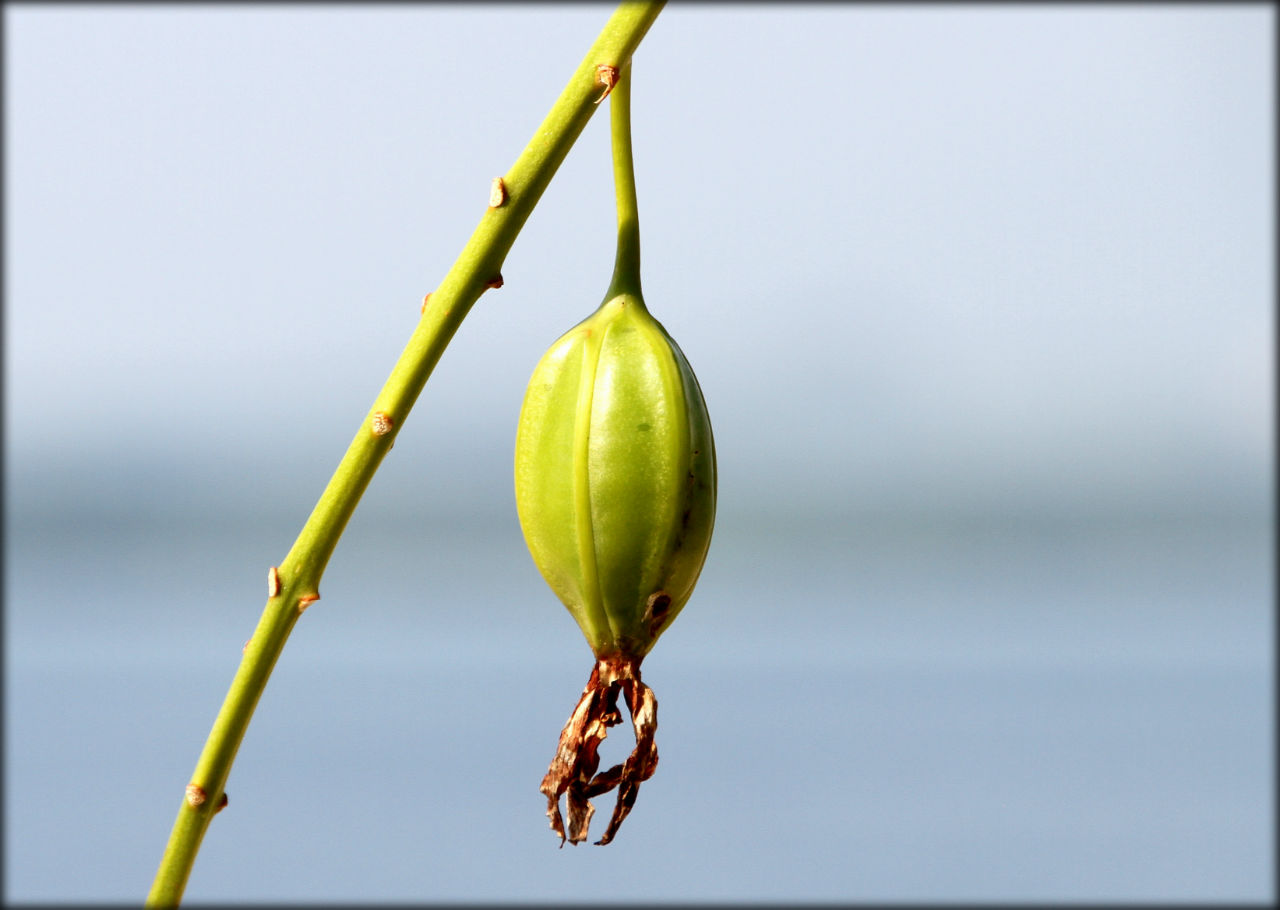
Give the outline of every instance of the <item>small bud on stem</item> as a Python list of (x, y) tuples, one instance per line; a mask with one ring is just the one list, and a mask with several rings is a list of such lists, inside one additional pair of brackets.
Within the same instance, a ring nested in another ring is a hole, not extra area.
[(382, 411), (376, 411), (371, 420), (371, 430), (374, 436), (383, 436), (390, 432), (394, 424), (393, 418), (389, 415)]
[(597, 67), (597, 82), (605, 86), (604, 92), (595, 102), (597, 105), (607, 98), (612, 91), (618, 80), (618, 69), (611, 65), (607, 64), (599, 64)]
[(502, 177), (495, 177), (492, 182), (491, 187), (489, 205), (490, 208), (497, 208), (502, 206), (505, 202), (507, 198), (506, 186)]

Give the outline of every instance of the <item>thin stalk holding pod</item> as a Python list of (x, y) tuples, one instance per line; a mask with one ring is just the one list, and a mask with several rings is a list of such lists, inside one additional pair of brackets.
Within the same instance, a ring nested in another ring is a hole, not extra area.
[(631, 137), (630, 97), (632, 64), (629, 59), (621, 68), (610, 96), (611, 144), (618, 225), (617, 248), (613, 276), (605, 297), (606, 301), (625, 293), (641, 299), (640, 262), (640, 239), (637, 195)]
[(492, 183), (488, 209), (440, 285), (424, 300), (421, 320), (294, 543), (282, 562), (268, 572), (268, 600), (191, 777), (147, 900), (147, 906), (176, 906), (181, 900), (201, 842), (213, 816), (227, 803), (225, 786), (234, 758), (268, 679), (300, 614), (319, 598), (319, 582), (347, 522), (446, 347), (475, 302), (485, 290), (502, 286), (501, 268), (513, 242), (603, 96), (599, 75), (623, 69), (666, 2), (626, 2), (613, 13), (537, 131), (509, 171)]

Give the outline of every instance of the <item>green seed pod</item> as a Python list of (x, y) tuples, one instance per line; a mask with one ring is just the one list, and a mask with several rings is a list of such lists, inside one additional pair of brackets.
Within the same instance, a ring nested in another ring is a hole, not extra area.
[[(597, 659), (586, 688), (562, 732), (555, 757), (541, 783), (553, 832), (575, 844), (585, 840), (593, 811), (589, 798), (617, 788), (617, 803), (600, 844), (609, 844), (634, 804), (640, 783), (657, 769), (657, 700), (640, 676), (640, 662), (689, 599), (706, 557), (714, 521), (716, 483), (714, 443), (705, 403), (693, 372), (680, 349), (648, 311), (637, 293), (612, 295), (598, 310), (559, 339), (537, 365), (526, 392), (516, 436), (515, 481), (518, 514), (530, 552), (546, 581), (576, 619)], [(637, 745), (625, 762), (598, 773), (599, 747), (611, 726), (621, 723), (620, 698), (630, 712)], [(567, 833), (558, 803), (562, 795), (567, 797)]]
[(577, 621), (596, 656), (642, 658), (687, 602), (702, 568), (712, 534), (716, 495), (715, 455), (711, 427), (699, 385), (683, 353), (637, 295), (624, 293), (610, 299), (556, 342), (538, 363), (527, 389), (516, 434), (515, 485), (518, 513), (528, 547), (545, 580)]

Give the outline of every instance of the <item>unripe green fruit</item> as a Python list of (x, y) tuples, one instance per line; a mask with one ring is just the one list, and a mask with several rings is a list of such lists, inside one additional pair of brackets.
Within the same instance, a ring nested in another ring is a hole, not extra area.
[(716, 495), (715, 455), (711, 427), (699, 385), (683, 353), (637, 295), (621, 294), (603, 303), (597, 311), (561, 337), (540, 360), (529, 383), (518, 424), (515, 463), (516, 504), (526, 543), (544, 578), (577, 621), (597, 657), (643, 657), (689, 599), (704, 562), (712, 533)]

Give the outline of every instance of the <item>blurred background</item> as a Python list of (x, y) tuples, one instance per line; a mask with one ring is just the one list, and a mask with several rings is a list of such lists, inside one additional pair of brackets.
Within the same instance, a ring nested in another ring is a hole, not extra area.
[[(188, 886), (188, 901), (948, 900), (1261, 901), (1274, 897), (1274, 10), (1269, 6), (672, 6), (661, 14), (635, 57), (634, 122), (647, 300), (695, 366), (717, 431), (720, 501), (716, 535), (695, 597), (644, 665), (659, 699), (661, 764), (613, 846), (557, 850), (537, 787), (592, 664), (588, 647), (529, 559), (514, 513), (513, 432), (526, 380), (545, 347), (598, 304), (612, 271), (614, 217), (606, 111), (592, 119), (508, 257), (503, 288), (484, 295), (452, 343), (355, 515), (258, 708)], [(287, 551), (418, 320), (420, 298), (442, 278), (485, 210), (490, 180), (510, 168), (613, 9), (610, 5), (175, 6), (5, 5), (4, 897), (8, 901), (140, 901), (148, 889), (193, 766), (265, 600), (265, 574)], [(631, 747), (620, 731), (603, 750), (615, 762)]]

